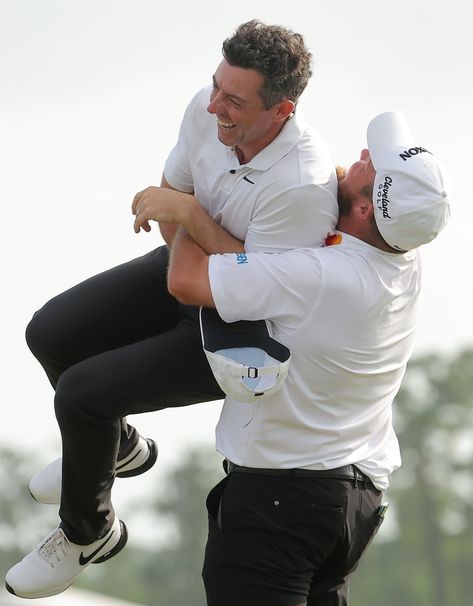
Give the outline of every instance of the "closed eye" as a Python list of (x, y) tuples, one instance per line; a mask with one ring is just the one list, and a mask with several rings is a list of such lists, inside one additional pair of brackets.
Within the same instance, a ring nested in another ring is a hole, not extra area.
[[(224, 97), (230, 101), (235, 107), (241, 108), (243, 107), (243, 103), (242, 102), (238, 97), (234, 97), (233, 95), (225, 94), (224, 92)], [(215, 93), (219, 91), (220, 89), (215, 78), (215, 76), (213, 76), (212, 80), (212, 84), (213, 92)]]
[(241, 103), (237, 102), (234, 98), (230, 97), (228, 97), (232, 104), (237, 107), (242, 107)]

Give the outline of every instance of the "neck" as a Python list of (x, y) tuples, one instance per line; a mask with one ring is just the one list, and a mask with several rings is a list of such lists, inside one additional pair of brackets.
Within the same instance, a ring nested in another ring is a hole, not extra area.
[(376, 226), (371, 223), (367, 224), (366, 223), (358, 224), (348, 216), (340, 216), (338, 223), (336, 228), (340, 231), (355, 237), (369, 244), (374, 247), (386, 252), (395, 253), (400, 252), (389, 246), (381, 236)]
[(270, 144), (279, 134), (289, 118), (286, 119), (286, 120), (280, 123), (276, 123), (265, 135), (256, 142), (252, 143), (237, 145), (234, 148), (240, 164), (244, 164), (252, 160), (256, 155)]

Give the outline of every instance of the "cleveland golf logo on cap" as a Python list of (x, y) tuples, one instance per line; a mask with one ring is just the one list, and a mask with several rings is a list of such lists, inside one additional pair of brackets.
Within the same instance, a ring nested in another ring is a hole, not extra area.
[(443, 166), (433, 154), (425, 148), (417, 146), (404, 114), (398, 111), (389, 111), (376, 116), (368, 125), (367, 136), (369, 153), (376, 174), (373, 191), (373, 200), (374, 216), (380, 234), (390, 247), (399, 251), (409, 251), (433, 240), (446, 224), (450, 214), (449, 197), (446, 193), (450, 188), (448, 175)]
[(378, 187), (377, 198), (377, 203), (378, 209), (382, 211), (383, 218), (391, 219), (392, 218), (389, 214), (389, 207), (390, 201), (388, 196), (390, 188), (394, 180), (389, 176), (385, 176), (384, 183), (380, 183)]

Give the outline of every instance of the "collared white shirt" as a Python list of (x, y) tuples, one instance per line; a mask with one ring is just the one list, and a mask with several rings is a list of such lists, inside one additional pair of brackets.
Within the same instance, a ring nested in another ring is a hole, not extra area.
[(193, 194), (213, 218), (235, 237), (245, 242), (246, 251), (261, 250), (277, 252), (303, 246), (321, 246), (327, 233), (334, 228), (339, 213), (336, 200), (337, 182), (333, 164), (327, 145), (305, 125), (297, 113), (289, 119), (277, 137), (248, 163), (241, 165), (233, 149), (224, 145), (218, 140), (216, 117), (207, 112), (211, 87), (205, 87), (193, 98), (186, 111), (181, 126), (178, 141), (165, 163), (164, 176), (173, 188)]
[(233, 254), (211, 256), (209, 267), (210, 284), (218, 313), (225, 321), (269, 319), (273, 336), (292, 350), (292, 358), (287, 379), (278, 392), (259, 403), (243, 403), (226, 398), (217, 430), (217, 449), (232, 462), (248, 467), (328, 469), (353, 464), (369, 476), (379, 489), (384, 490), (389, 484), (388, 476), (400, 465), (399, 445), (392, 424), (392, 402), (398, 390), (412, 351), (416, 304), (420, 285), (420, 260), (417, 251), (392, 255), (344, 233), (341, 244), (318, 249), (293, 250), (280, 254), (248, 253), (244, 264)]

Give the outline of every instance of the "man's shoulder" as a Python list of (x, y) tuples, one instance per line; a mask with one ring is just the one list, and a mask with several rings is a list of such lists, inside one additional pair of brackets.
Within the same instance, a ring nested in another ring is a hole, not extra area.
[(328, 145), (326, 141), (312, 125), (307, 122), (304, 115), (300, 112), (293, 116), (293, 122), (292, 126), (293, 130), (297, 132), (297, 142), (295, 148), (299, 153), (305, 153), (309, 156), (319, 156), (331, 158), (331, 153)]
[(324, 189), (329, 192), (332, 198), (336, 201), (338, 185), (335, 168), (329, 153), (320, 153), (320, 149), (315, 147), (311, 149), (297, 145), (267, 171), (264, 177), (266, 187), (266, 191), (269, 195), (279, 192), (287, 194), (291, 191), (297, 192), (306, 191), (308, 196), (320, 195)]
[(316, 131), (311, 128), (308, 128), (303, 131), (299, 140), (295, 147), (295, 151), (298, 155), (300, 162), (327, 164), (332, 168), (334, 164), (329, 146), (326, 142)]
[[(325, 246), (317, 250), (318, 261), (325, 267), (328, 282), (338, 290), (345, 288), (351, 290), (358, 288), (363, 289), (366, 284), (376, 285), (376, 291), (388, 293), (391, 297), (393, 288), (397, 290), (404, 288), (408, 289), (410, 284), (418, 269), (418, 259), (414, 251), (400, 255), (388, 253), (377, 248), (360, 239), (343, 232), (335, 232), (327, 237)], [(419, 275), (413, 281), (418, 282)]]
[(335, 197), (337, 192), (337, 183), (335, 167), (329, 147), (323, 138), (299, 116), (294, 116), (292, 124), (288, 124), (290, 132), (284, 134), (292, 140), (293, 144), (268, 173), (278, 173), (278, 180), (280, 185), (286, 184), (296, 187), (314, 185), (329, 189)]
[(205, 130), (209, 124), (213, 123), (212, 116), (208, 113), (207, 108), (210, 98), (211, 87), (207, 85), (194, 94), (194, 95), (188, 104), (184, 115), (183, 124), (187, 129), (198, 130)]
[(211, 115), (207, 110), (210, 98), (211, 86), (205, 86), (196, 93), (190, 101), (187, 106), (182, 120), (180, 129), (179, 142), (186, 157), (195, 159), (208, 156), (208, 154), (219, 153), (222, 146), (217, 137), (215, 116)]
[(206, 110), (210, 100), (211, 85), (206, 85), (196, 92), (191, 99), (188, 105), (188, 109), (194, 109), (197, 111)]

